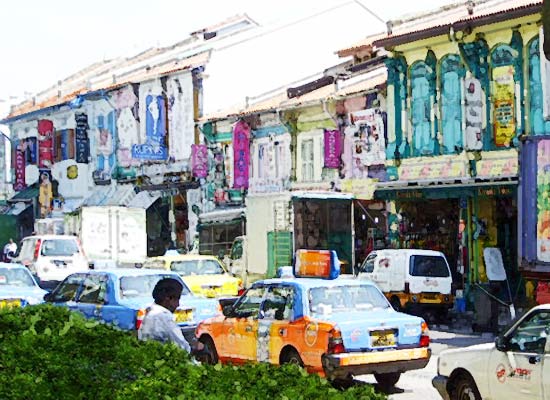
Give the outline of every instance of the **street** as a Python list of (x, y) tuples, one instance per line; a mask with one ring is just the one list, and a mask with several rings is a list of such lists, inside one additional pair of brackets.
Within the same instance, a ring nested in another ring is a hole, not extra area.
[[(437, 364), (438, 356), (440, 352), (447, 349), (464, 347), (477, 344), (491, 342), (494, 340), (494, 335), (487, 333), (480, 334), (462, 333), (454, 333), (449, 331), (437, 330), (431, 330), (430, 333), (432, 356), (429, 363), (424, 369), (420, 370), (410, 371), (402, 375), (396, 386), (389, 393), (389, 400), (442, 400), (438, 393), (433, 387), (431, 383), (432, 378), (437, 374)], [(358, 380), (377, 385), (374, 377), (370, 375), (366, 375), (358, 378)]]

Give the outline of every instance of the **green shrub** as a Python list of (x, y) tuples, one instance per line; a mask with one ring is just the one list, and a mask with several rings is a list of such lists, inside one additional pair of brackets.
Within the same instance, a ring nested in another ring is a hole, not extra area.
[(77, 313), (71, 313), (64, 308), (45, 305), (0, 311), (0, 399), (34, 399), (38, 400), (77, 399), (125, 399), (160, 399), (164, 400), (199, 399), (384, 399), (385, 395), (375, 393), (370, 385), (361, 385), (342, 391), (335, 390), (326, 380), (292, 365), (277, 367), (262, 363), (242, 366), (203, 365), (197, 366), (191, 363), (187, 353), (172, 345), (165, 345), (155, 342), (140, 342), (133, 333), (119, 330), (84, 318)]

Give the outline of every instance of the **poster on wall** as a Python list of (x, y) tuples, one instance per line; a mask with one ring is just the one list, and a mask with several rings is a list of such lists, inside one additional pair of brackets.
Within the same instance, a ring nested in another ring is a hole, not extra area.
[(346, 134), (352, 136), (346, 139), (347, 144), (351, 142), (352, 150), (351, 154), (352, 158), (352, 164), (351, 169), (353, 178), (368, 178), (368, 166), (384, 164), (386, 157), (386, 146), (384, 134), (384, 122), (382, 114), (379, 109), (368, 109), (350, 113), (351, 130), (347, 130)]
[(50, 168), (53, 164), (53, 122), (49, 120), (38, 120), (38, 135), (39, 157), (39, 168)]
[(93, 173), (93, 177), (96, 184), (104, 184), (110, 182), (115, 165), (115, 140), (116, 123), (115, 112), (111, 111), (106, 115), (101, 115), (97, 116), (96, 125), (96, 144), (95, 148), (96, 152), (97, 168)]
[(208, 149), (206, 145), (197, 145), (193, 144), (191, 147), (192, 156), (191, 160), (192, 176), (198, 178), (206, 178), (208, 174)]
[(511, 65), (493, 68), (493, 82), (494, 88), (493, 97), (494, 107), (493, 111), (494, 129), (494, 142), (497, 147), (509, 147), (515, 135), (515, 92), (514, 69)]
[(169, 77), (166, 84), (167, 89), (168, 105), (169, 143), (169, 156), (176, 161), (189, 159), (191, 146), (194, 141), (194, 109), (193, 90), (192, 75), (188, 73), (178, 75)]
[(483, 145), (482, 139), (483, 125), (483, 104), (485, 96), (479, 80), (475, 78), (469, 78), (464, 80), (465, 106), (465, 123), (466, 127), (465, 134), (465, 148), (468, 150), (481, 150)]
[(550, 140), (541, 140), (538, 142), (537, 155), (537, 207), (538, 211), (537, 218), (537, 258), (541, 261), (546, 262), (550, 262), (550, 198), (547, 193), (550, 193)]
[(88, 131), (89, 127), (87, 114), (83, 113), (76, 113), (75, 116), (76, 123), (75, 132), (75, 159), (77, 163), (88, 163), (90, 154), (89, 145)]
[(132, 157), (144, 160), (166, 160), (168, 155), (168, 150), (166, 146), (166, 105), (164, 97), (160, 95), (147, 95), (145, 102), (146, 109), (145, 114), (145, 131), (146, 139), (145, 143), (132, 145)]
[(243, 121), (238, 121), (233, 130), (233, 141), (234, 163), (234, 171), (233, 188), (240, 189), (240, 188), (247, 189), (249, 182), (249, 168), (250, 150), (249, 146), (250, 136), (250, 128), (247, 123)]
[(341, 135), (339, 130), (324, 130), (324, 168), (339, 168), (342, 150), (342, 142)]
[(115, 92), (113, 96), (115, 104), (117, 117), (116, 122), (116, 131), (117, 137), (116, 146), (116, 162), (119, 175), (122, 170), (126, 170), (124, 174), (131, 175), (131, 171), (127, 169), (132, 166), (139, 165), (140, 161), (132, 158), (131, 149), (132, 145), (140, 142), (139, 137), (139, 124), (136, 118), (138, 114), (138, 98), (134, 92), (133, 88), (130, 86)]

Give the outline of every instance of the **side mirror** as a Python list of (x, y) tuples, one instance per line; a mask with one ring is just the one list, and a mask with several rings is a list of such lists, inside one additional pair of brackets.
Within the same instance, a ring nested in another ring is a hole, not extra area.
[(508, 342), (507, 338), (502, 335), (500, 335), (496, 337), (495, 342), (495, 348), (500, 351), (505, 352), (508, 350)]
[(233, 315), (233, 307), (232, 305), (228, 305), (224, 307), (223, 306), (222, 312), (225, 317), (232, 317)]
[(51, 292), (47, 293), (46, 293), (43, 298), (45, 302), (49, 302), (51, 299)]

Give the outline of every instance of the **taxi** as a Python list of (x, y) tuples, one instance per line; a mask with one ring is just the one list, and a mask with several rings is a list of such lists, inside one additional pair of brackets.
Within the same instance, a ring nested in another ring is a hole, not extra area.
[(297, 250), (293, 276), (256, 281), (234, 304), (224, 307), (223, 314), (203, 321), (197, 327), (196, 336), (205, 346), (210, 355), (210, 363), (226, 363), (267, 362), (273, 364), (295, 363), (332, 381), (351, 381), (355, 375), (372, 374), (382, 386), (394, 386), (403, 371), (425, 368), (430, 358), (428, 327), (423, 319), (395, 311), (379, 288), (371, 281), (339, 278), (340, 265), (335, 252), (326, 250)]
[(496, 338), (495, 342), (440, 352), (438, 360), (438, 374), (431, 382), (444, 399), (512, 399), (516, 400), (539, 399), (550, 399), (550, 333), (550, 303), (535, 307), (529, 311), (501, 335)]
[(243, 289), (243, 284), (241, 279), (234, 276), (227, 271), (223, 265), (216, 257), (212, 256), (192, 254), (180, 254), (175, 251), (169, 252), (163, 256), (153, 257), (145, 261), (144, 266), (146, 268), (170, 270), (179, 274), (182, 279), (194, 294), (201, 295), (208, 297), (235, 296), (242, 293)]
[(38, 304), (43, 302), (43, 298), (47, 291), (41, 289), (29, 271), (24, 265), (12, 263), (0, 263), (0, 309), (4, 308), (21, 307), (28, 305)]

